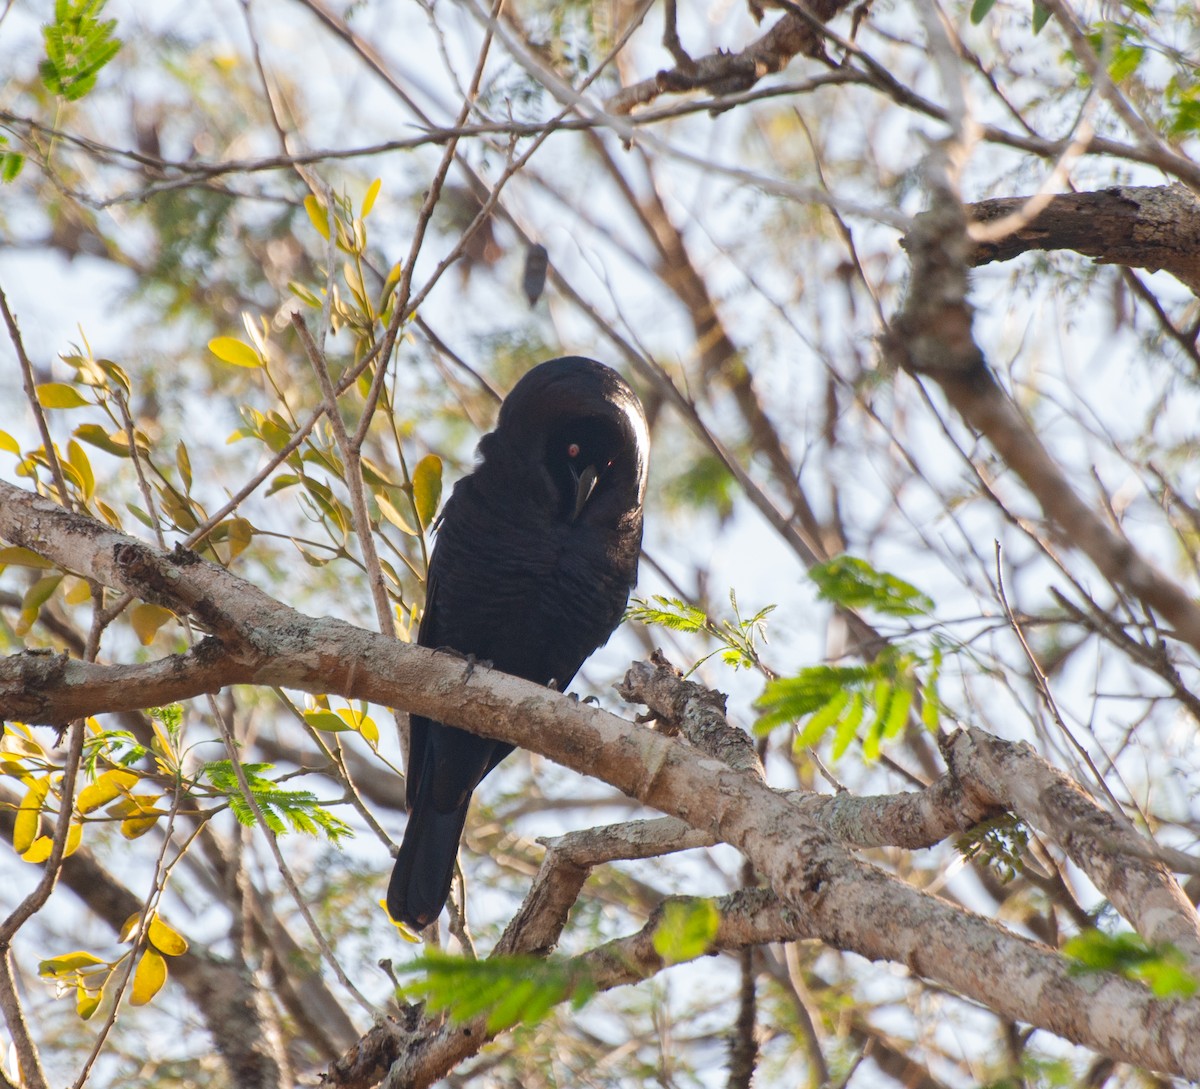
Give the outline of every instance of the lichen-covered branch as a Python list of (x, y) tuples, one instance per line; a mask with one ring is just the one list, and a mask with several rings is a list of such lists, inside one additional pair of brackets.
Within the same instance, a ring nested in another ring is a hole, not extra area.
[[(1161, 1002), (1139, 985), (1109, 974), (1077, 977), (1055, 950), (1015, 935), (999, 924), (964, 911), (865, 864), (752, 772), (736, 770), (685, 743), (560, 696), (536, 685), (486, 669), (464, 670), (459, 661), (335, 621), (308, 617), (281, 604), (229, 572), (189, 554), (164, 553), (12, 486), (0, 483), (0, 536), (36, 550), (57, 563), (137, 594), (142, 587), (158, 601), (219, 623), (230, 683), (268, 683), (330, 693), (402, 708), (512, 743), (609, 783), (639, 801), (739, 849), (805, 931), (837, 948), (896, 963), (987, 1005), (1001, 1016), (1026, 1021), (1115, 1058), (1186, 1076), (1200, 1076), (1200, 1000)], [(60, 690), (42, 694), (47, 707), (86, 704), (88, 692)], [(124, 708), (130, 696), (105, 693)]]
[(1027, 251), (1072, 250), (1102, 263), (1169, 272), (1194, 293), (1200, 295), (1200, 201), (1192, 190), (1181, 184), (1161, 187), (1120, 186), (1094, 192), (1066, 193), (1051, 197), (1045, 207), (1027, 218), (1021, 214), (1028, 200), (1022, 197), (994, 198), (966, 206), (969, 219), (973, 224), (992, 224), (1013, 216), (1011, 232), (998, 240), (976, 243), (969, 256), (972, 266), (1010, 260)]

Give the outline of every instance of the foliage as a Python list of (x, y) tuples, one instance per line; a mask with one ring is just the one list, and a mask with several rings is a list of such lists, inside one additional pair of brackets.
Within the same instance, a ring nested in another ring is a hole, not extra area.
[(696, 661), (687, 672), (692, 673), (712, 657), (719, 655), (721, 660), (735, 669), (749, 669), (760, 665), (758, 643), (766, 641), (766, 619), (774, 609), (775, 605), (768, 605), (748, 617), (741, 616), (735, 592), (730, 590), (732, 619), (711, 617), (702, 610), (675, 597), (655, 595), (650, 601), (634, 597), (625, 617), (647, 625), (655, 625), (688, 634), (704, 634), (717, 642), (720, 647)]
[(656, 926), (653, 937), (654, 948), (667, 964), (675, 964), (694, 959), (708, 952), (718, 932), (720, 921), (719, 909), (709, 900), (697, 899), (688, 900), (670, 899), (663, 904), (661, 921)]
[[(916, 267), (911, 236), (945, 152), (964, 202), (1194, 181), (1200, 100), (1194, 3), (1069, 4), (1078, 33), (1035, 0), (949, 0), (931, 20), (919, 5), (840, 5), (822, 49), (704, 81), (748, 41), (777, 42), (789, 5), (673, 5), (679, 45), (664, 48), (662, 7), (635, 24), (621, 5), (514, 3), (489, 38), (471, 6), (400, 5), (380, 24), (372, 5), (324, 6), (319, 19), (255, 3), (233, 24), (202, 9), (58, 0), (0, 15), (0, 281), (30, 361), (2, 325), (0, 475), (104, 524), (224, 566), (291, 607), (416, 637), (429, 549), (443, 499), (493, 420), (498, 399), (535, 360), (574, 351), (617, 365), (643, 396), (654, 432), (642, 583), (628, 617), (677, 639), (694, 663), (722, 662), (732, 721), (754, 722), (772, 788), (810, 790), (827, 749), (840, 786), (861, 796), (918, 789), (944, 772), (930, 733), (953, 720), (1027, 745), (1166, 842), (1195, 843), (1196, 749), (1187, 726), (1200, 672), (1183, 630), (1113, 571), (1161, 573), (1191, 603), (1198, 591), (1195, 419), (1200, 413), (1194, 284), (1093, 249), (1006, 255), (1042, 227), (977, 247), (964, 328), (1025, 438), (1007, 445), (949, 403), (935, 373), (905, 374), (900, 342), (919, 357), (930, 346), (904, 313)], [(58, 829), (68, 856), (52, 896), (10, 943), (13, 968), (76, 1000), (41, 1005), (27, 1021), (56, 1082), (219, 1085), (236, 1078), (228, 1002), (171, 959), (237, 968), (250, 991), (245, 1039), (267, 1040), (308, 1081), (356, 1045), (350, 984), (382, 1009), (395, 981), (376, 966), (403, 946), (375, 908), (404, 816), (403, 751), (384, 707), (245, 684), (181, 704), (87, 718), (74, 799), (64, 799), (66, 745), (0, 709), (3, 874), (24, 891), (43, 877)], [(754, 1084), (841, 1083), (871, 1056), (915, 1082), (1062, 1085), (1087, 1079), (1091, 1060), (933, 984), (812, 941), (754, 951), (750, 977), (735, 957), (710, 954), (721, 924), (714, 898), (748, 882), (741, 856), (723, 847), (594, 866), (549, 960), (425, 957), (404, 995), (510, 1035), (457, 1076), (523, 1085), (710, 1083), (719, 1044), (750, 1006), (763, 1049)], [(0, 542), (0, 641), (4, 651), (168, 670), (215, 647), (200, 611), (124, 595), (40, 555), (35, 539)], [(487, 954), (545, 856), (535, 837), (601, 824), (600, 843), (646, 831), (612, 800), (537, 758), (508, 760), (471, 809), (449, 942)], [(869, 861), (916, 891), (970, 904), (1005, 928), (1070, 929), (1109, 891), (1071, 880), (1055, 828), (1038, 828), (1038, 866), (1024, 866), (1031, 828), (1010, 814), (930, 851), (872, 849)], [(1066, 946), (1081, 970), (1117, 973), (1177, 1002), (1195, 989), (1174, 950), (1090, 932)], [(586, 967), (629, 941), (672, 966), (652, 981), (598, 995)], [(611, 663), (650, 635), (631, 624), (574, 681), (581, 693), (606, 688)], [(1119, 533), (1122, 551), (1107, 568), (1074, 518), (1083, 507)], [(542, 294), (524, 292), (522, 263), (538, 249), (548, 258)], [(102, 907), (116, 890), (144, 908), (124, 922)], [(995, 541), (1001, 545), (1012, 620), (997, 597)], [(407, 1010), (420, 1040), (434, 1039), (438, 1021)], [(1034, 494), (1029, 463), (1057, 489)], [(280, 892), (293, 877), (305, 910)], [(642, 95), (625, 113), (611, 96)]]
[(816, 585), (821, 599), (847, 609), (869, 609), (887, 616), (906, 617), (926, 614), (934, 610), (933, 600), (914, 586), (894, 575), (876, 569), (863, 559), (847, 555), (841, 555), (809, 568), (809, 577)]
[[(925, 728), (936, 731), (941, 707), (937, 686), (943, 660), (943, 647), (936, 641), (927, 651), (915, 642), (895, 640), (861, 665), (814, 665), (792, 676), (769, 679), (755, 705), (761, 712), (754, 731), (764, 735), (783, 723), (805, 721), (793, 744), (796, 752), (818, 745), (827, 734), (832, 734), (832, 756), (840, 760), (866, 723), (861, 739), (864, 759), (877, 760), (884, 741), (898, 739), (908, 726), (915, 707)], [(933, 608), (933, 600), (908, 582), (878, 570), (859, 557), (839, 556), (810, 570), (820, 598), (846, 610), (870, 609), (886, 616), (905, 617), (928, 614)]]
[(963, 858), (969, 861), (979, 861), (992, 868), (1003, 883), (1009, 883), (1026, 870), (1022, 856), (1028, 845), (1029, 831), (1022, 822), (1009, 813), (991, 820), (979, 823), (956, 840), (956, 845)]
[(159, 992), (168, 979), (168, 958), (181, 956), (188, 951), (188, 941), (154, 912), (150, 912), (143, 926), (143, 912), (137, 912), (127, 918), (118, 937), (119, 941), (132, 943), (135, 948), (113, 960), (107, 960), (84, 949), (41, 960), (38, 970), (40, 976), (54, 983), (59, 995), (74, 992), (77, 1014), (84, 1021), (91, 1019), (108, 995), (124, 991), (129, 982), (129, 1003), (134, 1006), (147, 1005)]
[(210, 795), (225, 798), (240, 823), (249, 827), (257, 823), (259, 811), (268, 827), (276, 834), (283, 834), (290, 829), (312, 835), (322, 834), (335, 842), (351, 834), (351, 828), (320, 802), (312, 791), (285, 789), (279, 785), (279, 781), (266, 778), (263, 773), (272, 769), (272, 765), (265, 763), (247, 763), (239, 765), (250, 795), (247, 799), (234, 764), (229, 759), (204, 763), (198, 778), (209, 787)]
[(481, 960), (431, 951), (403, 966), (403, 973), (422, 972), (424, 977), (404, 987), (405, 998), (421, 998), (433, 1010), (446, 1013), (457, 1022), (464, 1022), (484, 1016), (488, 1033), (498, 1033), (517, 1024), (531, 1026), (540, 1021), (554, 1006), (569, 1000), (573, 1009), (580, 1010), (596, 991), (592, 978), (579, 961), (554, 957), (496, 956)]
[(53, 93), (71, 101), (78, 101), (94, 88), (100, 71), (117, 55), (123, 43), (112, 35), (117, 25), (116, 20), (101, 20), (99, 16), (108, 0), (55, 0), (54, 22), (42, 27), (46, 56), (41, 65), (41, 76), (47, 88)]
[(1067, 941), (1063, 947), (1064, 954), (1071, 959), (1078, 972), (1115, 972), (1127, 978), (1144, 983), (1160, 998), (1184, 998), (1194, 996), (1200, 989), (1200, 981), (1188, 967), (1188, 960), (1179, 950), (1169, 944), (1151, 945), (1134, 932), (1107, 933), (1099, 930), (1086, 930)]

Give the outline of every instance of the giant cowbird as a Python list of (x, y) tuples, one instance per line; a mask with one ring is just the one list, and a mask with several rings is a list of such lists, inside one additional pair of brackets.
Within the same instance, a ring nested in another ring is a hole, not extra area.
[[(477, 468), (458, 482), (441, 515), (427, 579), (426, 603), (417, 641), (424, 646), (451, 649), (513, 675), (564, 690), (586, 658), (606, 641), (620, 620), (637, 574), (647, 469), (648, 428), (637, 396), (613, 369), (587, 358), (565, 357), (542, 363), (523, 376), (502, 404), (496, 428), (480, 440)], [(470, 798), (478, 783), (511, 751), (512, 746), (413, 715), (406, 791), (408, 821), (389, 886), (387, 904), (391, 917), (419, 930), (436, 919), (447, 899)]]

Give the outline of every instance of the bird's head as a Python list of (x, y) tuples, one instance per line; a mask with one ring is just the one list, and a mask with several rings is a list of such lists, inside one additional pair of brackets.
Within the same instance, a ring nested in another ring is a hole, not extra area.
[(617, 521), (624, 514), (640, 509), (645, 494), (649, 439), (645, 415), (637, 395), (612, 368), (583, 357), (565, 357), (542, 363), (523, 376), (502, 404), (497, 427), (481, 448), (486, 459), (493, 450), (517, 459), (527, 473), (531, 468), (552, 493), (560, 520), (571, 522), (596, 519)]

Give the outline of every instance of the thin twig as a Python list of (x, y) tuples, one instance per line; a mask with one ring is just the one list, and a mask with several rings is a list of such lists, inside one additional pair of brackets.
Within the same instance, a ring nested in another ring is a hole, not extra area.
[(63, 472), (44, 412), (37, 396), (33, 366), (26, 352), (17, 322), (10, 310), (5, 293), (0, 288), (0, 307), (22, 371), (23, 385), (27, 401), (34, 416), (42, 439), (44, 452), (54, 480), (61, 504), (69, 509), (74, 509)]

